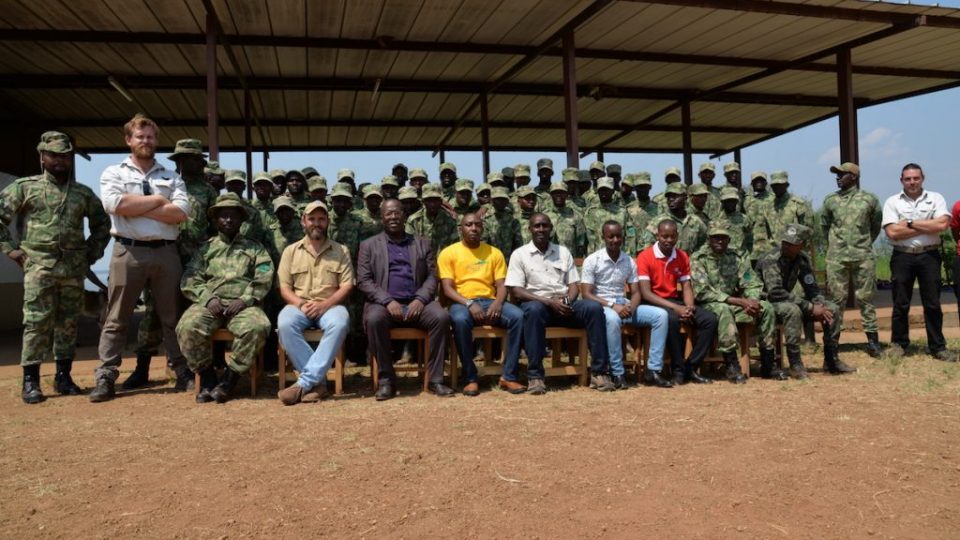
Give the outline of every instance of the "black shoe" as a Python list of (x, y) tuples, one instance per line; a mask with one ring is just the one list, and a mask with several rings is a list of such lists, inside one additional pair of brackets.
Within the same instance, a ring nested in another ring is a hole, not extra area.
[(21, 396), (24, 403), (29, 404), (37, 404), (41, 402), (45, 399), (40, 388), (40, 363), (35, 365), (23, 366), (22, 371), (23, 371), (22, 390)]
[(195, 399), (196, 403), (200, 404), (212, 402), (215, 398), (210, 394), (210, 390), (201, 387), (200, 391), (195, 395)]
[(761, 377), (765, 379), (782, 380), (780, 381), (786, 380), (790, 377), (776, 365), (775, 352), (771, 349), (761, 349), (760, 353), (761, 357)]
[(54, 387), (57, 393), (64, 395), (82, 395), (82, 389), (76, 385), (71, 376), (72, 364), (72, 359), (56, 360), (56, 367), (57, 369), (54, 380)]
[(440, 397), (449, 397), (454, 395), (455, 391), (450, 387), (441, 382), (432, 382), (428, 384), (428, 391)]
[(714, 380), (704, 377), (700, 376), (696, 371), (689, 371), (686, 376), (689, 381), (694, 384), (712, 384)]
[(108, 401), (114, 398), (115, 394), (114, 381), (107, 378), (101, 378), (96, 381), (96, 386), (92, 392), (88, 396), (90, 401), (94, 403)]
[(789, 374), (793, 379), (802, 380), (809, 378), (807, 372), (801, 358), (801, 354), (799, 348), (795, 350), (788, 349), (787, 352), (789, 363)]
[(747, 380), (741, 370), (739, 360), (735, 351), (722, 354), (726, 368), (725, 376), (730, 383), (735, 384), (745, 384)]
[(120, 385), (123, 390), (130, 390), (146, 386), (149, 382), (149, 371), (151, 360), (151, 356), (142, 354), (138, 354), (136, 362), (136, 367), (129, 377)]
[(194, 374), (184, 365), (175, 369), (176, 377), (174, 388), (174, 391), (179, 392), (186, 392), (195, 389)]
[(831, 374), (845, 374), (854, 373), (858, 370), (853, 367), (849, 366), (839, 359), (837, 345), (825, 346), (824, 351), (824, 363), (823, 367), (825, 371)]
[(686, 377), (682, 369), (674, 369), (672, 373), (672, 382), (673, 386), (679, 386), (683, 385), (687, 383)]
[(224, 371), (221, 381), (211, 390), (209, 392), (211, 398), (218, 403), (225, 403), (229, 398), (232, 391), (235, 387), (240, 378), (240, 374), (228, 367)]
[(379, 386), (376, 392), (375, 397), (376, 401), (385, 401), (393, 398), (396, 394), (392, 381), (388, 379), (381, 379), (379, 382)]
[(629, 388), (630, 384), (627, 379), (625, 375), (619, 375), (615, 376), (612, 376), (611, 379), (614, 386), (617, 390), (625, 390)]
[(672, 382), (662, 377), (659, 371), (648, 371), (644, 374), (644, 383), (649, 386), (654, 386), (662, 388), (671, 388), (674, 386)]
[(869, 356), (873, 358), (878, 358), (882, 353), (882, 348), (879, 341), (878, 332), (867, 332), (866, 335), (868, 340), (866, 348), (866, 351)]

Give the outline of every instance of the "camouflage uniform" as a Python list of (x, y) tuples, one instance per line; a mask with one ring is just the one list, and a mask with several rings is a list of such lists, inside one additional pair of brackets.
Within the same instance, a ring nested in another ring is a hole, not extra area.
[[(588, 242), (586, 229), (581, 214), (569, 205), (562, 208), (557, 207), (551, 202), (542, 212), (550, 218), (553, 225), (553, 241), (567, 248), (575, 258), (582, 258), (588, 254), (587, 249)], [(566, 187), (561, 183), (554, 183), (551, 187), (551, 192), (561, 190), (566, 192)]]
[(707, 211), (707, 205), (705, 204), (703, 211), (697, 209), (692, 201), (692, 197), (696, 195), (706, 195), (708, 204), (710, 200), (710, 192), (708, 187), (703, 184), (693, 184), (688, 190), (687, 212), (696, 216), (701, 219), (702, 222), (709, 227), (713, 218)]
[[(668, 211), (655, 216), (649, 221), (647, 228), (642, 235), (639, 248), (643, 249), (652, 245), (656, 240), (656, 236), (659, 223), (665, 219), (670, 219), (676, 222), (678, 226), (678, 240), (677, 247), (689, 253), (693, 253), (706, 243), (708, 236), (708, 226), (698, 217), (688, 212), (685, 217), (681, 218)], [(686, 191), (682, 184), (675, 184), (668, 185), (668, 192), (682, 194)]]
[[(745, 215), (736, 208), (733, 212), (727, 213), (722, 210), (720, 216), (713, 222), (717, 225), (726, 229), (730, 236), (730, 242), (728, 248), (739, 253), (751, 253), (753, 246), (753, 224), (750, 218)], [(721, 195), (722, 200), (733, 199), (739, 201), (739, 195), (735, 187), (727, 186), (723, 188)]]
[(880, 231), (882, 208), (876, 196), (855, 187), (833, 193), (825, 198), (821, 213), (821, 227), (828, 244), (826, 255), (826, 272), (828, 288), (834, 303), (841, 306), (846, 304), (849, 284), (853, 282), (855, 288), (854, 293), (861, 312), (863, 328), (866, 333), (874, 333), (878, 331), (876, 312), (872, 299), (876, 285), (875, 257), (872, 245)]
[[(774, 197), (772, 192), (768, 189), (757, 196), (752, 192), (745, 197), (743, 205), (745, 213), (750, 219), (754, 227), (753, 249), (749, 254), (751, 261), (755, 262), (762, 256), (778, 245), (777, 237), (774, 232), (776, 218), (772, 216)], [(756, 178), (761, 177), (766, 181), (767, 177), (763, 171), (757, 171), (751, 174), (751, 181)]]
[[(282, 254), (283, 250), (289, 245), (303, 238), (304, 234), (302, 223), (295, 217), (285, 226), (281, 223), (279, 219), (275, 219), (270, 226), (270, 230), (273, 241), (273, 246), (272, 253)], [(287, 207), (295, 211), (292, 201), (287, 197), (282, 196), (275, 198), (273, 204), (274, 212), (281, 207)], [(275, 268), (279, 263), (279, 258), (273, 261)]]
[[(360, 223), (359, 236), (360, 241), (380, 233), (383, 229), (381, 218), (379, 214), (373, 215), (366, 206), (361, 210), (356, 210), (353, 213)], [(364, 198), (375, 196), (383, 198), (379, 186), (367, 186)]]
[[(405, 229), (408, 234), (425, 237), (430, 240), (435, 253), (439, 253), (444, 247), (459, 241), (458, 223), (451, 216), (441, 209), (434, 218), (429, 218), (426, 208), (422, 208), (408, 218)], [(422, 191), (422, 199), (433, 197), (441, 197), (440, 185), (432, 184), (425, 184)]]
[[(532, 234), (529, 229), (529, 220), (536, 211), (537, 213), (536, 204), (534, 210), (526, 211), (519, 207), (519, 202), (514, 211), (514, 214), (519, 222), (522, 241), (521, 245), (528, 243), (532, 240)], [(534, 191), (528, 186), (524, 186), (515, 191), (513, 195), (517, 195), (515, 199), (523, 196), (528, 193), (532, 193)]]
[(346, 247), (351, 257), (351, 261), (356, 264), (361, 238), (360, 234), (362, 225), (360, 221), (351, 211), (347, 211), (343, 216), (338, 215), (334, 210), (329, 213), (329, 220), (327, 234), (329, 238)]
[[(455, 182), (454, 197), (451, 199), (447, 199), (446, 201), (458, 216), (458, 219), (464, 215), (476, 212), (480, 209), (480, 205), (476, 199), (472, 196), (474, 188), (474, 181), (460, 178)], [(466, 206), (462, 206), (457, 203), (456, 196), (456, 192), (469, 191), (471, 194), (471, 198), (470, 203)]]
[[(814, 222), (814, 212), (810, 203), (802, 198), (788, 192), (780, 197), (773, 196), (773, 210), (770, 214), (769, 224), (771, 237), (776, 239), (782, 236), (786, 224), (798, 224), (813, 228)], [(771, 173), (770, 184), (775, 185), (788, 183), (788, 174), (784, 171), (776, 171)]]
[[(588, 209), (584, 215), (584, 223), (588, 232), (587, 254), (597, 251), (604, 247), (602, 235), (603, 224), (609, 220), (615, 221), (623, 227), (623, 241), (622, 250), (629, 254), (634, 255), (638, 252), (638, 236), (640, 231), (635, 222), (631, 219), (626, 210), (621, 204), (614, 201), (604, 204), (598, 200), (598, 204)], [(613, 189), (613, 178), (605, 177), (598, 180), (598, 189), (603, 188)]]
[[(508, 207), (502, 211), (496, 211), (493, 207), (483, 218), (484, 225), (482, 241), (486, 242), (500, 250), (508, 262), (513, 251), (524, 244), (520, 224)], [(508, 189), (499, 187), (493, 189), (493, 198), (509, 199)]]

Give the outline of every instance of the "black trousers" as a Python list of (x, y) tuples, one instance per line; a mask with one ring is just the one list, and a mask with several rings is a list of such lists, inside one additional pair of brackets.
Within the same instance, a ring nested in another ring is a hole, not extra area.
[[(697, 329), (696, 336), (691, 353), (685, 366), (683, 357), (684, 349), (684, 344), (680, 332), (681, 319), (673, 309), (667, 309), (668, 317), (668, 331), (666, 343), (666, 350), (671, 360), (671, 369), (673, 373), (683, 372), (685, 367), (691, 372), (697, 370), (709, 352), (717, 331), (718, 321), (715, 314), (698, 306), (694, 313), (693, 326)], [(682, 305), (682, 301), (678, 299), (667, 299), (674, 303)]]
[(953, 287), (955, 295), (957, 299), (958, 307), (958, 317), (960, 317), (960, 253), (954, 257), (953, 272)]
[(890, 263), (893, 291), (893, 306), (891, 342), (905, 348), (910, 344), (908, 318), (914, 283), (918, 281), (923, 309), (928, 349), (931, 354), (945, 349), (946, 345), (942, 330), (943, 315), (940, 304), (942, 258), (939, 249), (916, 254), (901, 252), (894, 250)]
[(389, 336), (390, 329), (397, 327), (414, 327), (428, 331), (429, 356), (426, 360), (426, 368), (429, 374), (429, 382), (436, 383), (443, 383), (443, 363), (447, 353), (447, 338), (450, 326), (449, 313), (435, 300), (425, 306), (416, 321), (398, 322), (391, 317), (384, 306), (370, 303), (365, 305), (364, 322), (368, 340), (368, 351), (377, 358), (379, 375), (382, 379), (394, 381), (396, 377), (392, 352), (392, 343)]

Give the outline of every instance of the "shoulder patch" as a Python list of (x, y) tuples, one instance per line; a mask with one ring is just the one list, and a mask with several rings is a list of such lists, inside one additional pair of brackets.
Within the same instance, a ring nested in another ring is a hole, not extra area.
[(808, 285), (811, 285), (815, 283), (815, 276), (812, 274), (808, 274), (803, 277), (803, 282)]

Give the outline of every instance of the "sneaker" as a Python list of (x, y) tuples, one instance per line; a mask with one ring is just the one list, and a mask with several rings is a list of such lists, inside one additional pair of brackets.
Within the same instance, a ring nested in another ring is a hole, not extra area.
[(946, 349), (944, 349), (931, 354), (935, 359), (946, 362), (957, 362), (958, 359), (956, 354)]
[(320, 401), (329, 397), (329, 393), (324, 382), (321, 382), (308, 392), (304, 393), (301, 399), (301, 403), (315, 403)]
[(530, 379), (528, 382), (527, 393), (535, 395), (542, 395), (547, 392), (547, 388), (544, 383), (543, 379)]
[(590, 388), (603, 392), (615, 390), (615, 386), (606, 374), (592, 374), (590, 378)]

